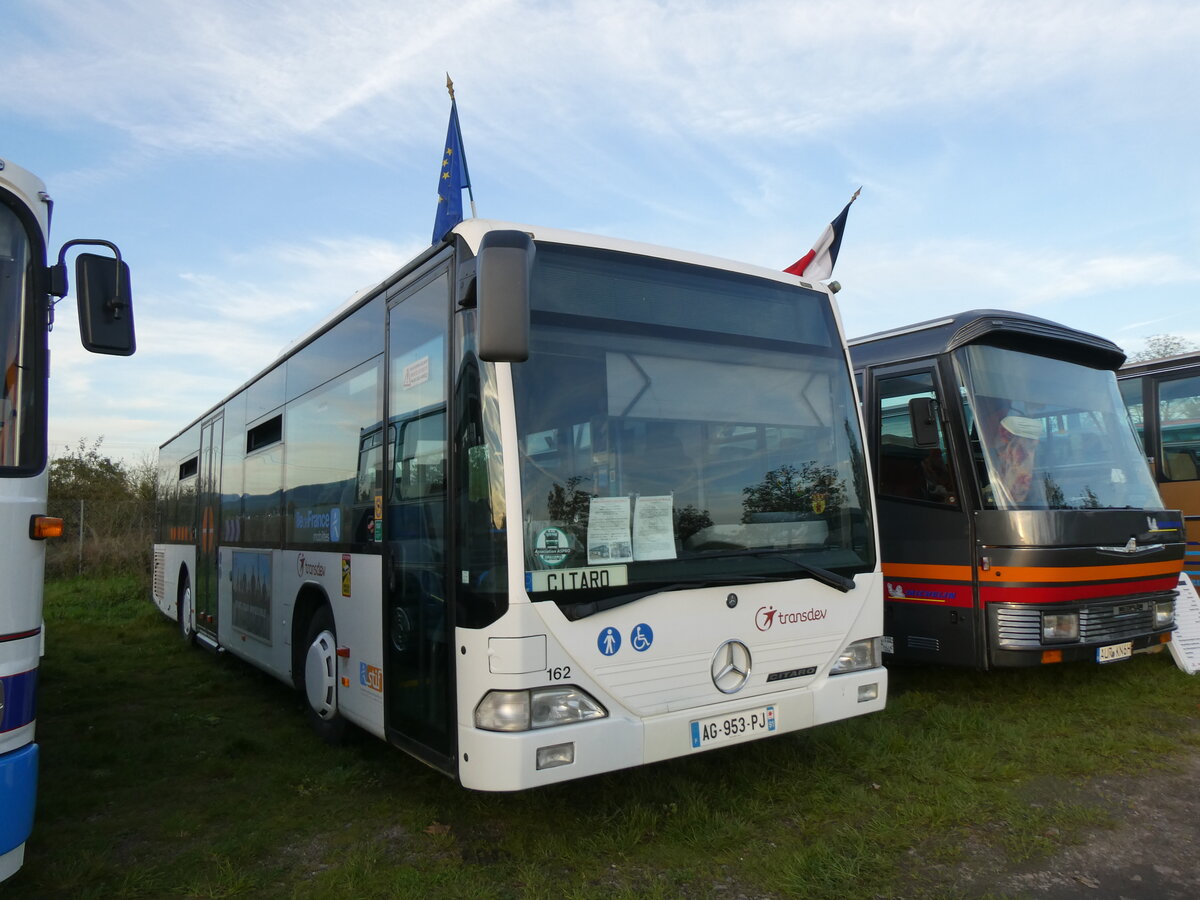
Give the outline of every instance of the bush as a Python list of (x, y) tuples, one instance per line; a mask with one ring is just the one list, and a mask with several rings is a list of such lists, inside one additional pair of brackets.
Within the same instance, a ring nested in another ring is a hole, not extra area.
[(147, 461), (133, 467), (101, 454), (102, 437), (90, 445), (82, 438), (78, 445), (50, 462), (49, 514), (64, 519), (64, 536), (47, 544), (46, 577), (59, 578), (82, 574), (106, 575), (131, 574), (148, 581), (151, 565), (155, 509), (156, 473), (153, 464)]

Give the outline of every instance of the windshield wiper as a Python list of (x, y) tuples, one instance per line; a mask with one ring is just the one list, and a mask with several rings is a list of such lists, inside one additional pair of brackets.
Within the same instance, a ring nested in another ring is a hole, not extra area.
[(739, 556), (780, 559), (800, 569), (821, 583), (845, 593), (855, 588), (856, 584), (853, 579), (816, 565), (804, 562), (780, 551), (767, 549), (745, 549), (743, 550), (719, 551), (701, 555), (711, 558), (717, 558)]
[(657, 585), (633, 591), (619, 593), (595, 600), (578, 602), (561, 608), (567, 619), (573, 621), (596, 614), (654, 594), (692, 589), (753, 583), (775, 582), (777, 578), (767, 576), (747, 575), (718, 579), (701, 579)]

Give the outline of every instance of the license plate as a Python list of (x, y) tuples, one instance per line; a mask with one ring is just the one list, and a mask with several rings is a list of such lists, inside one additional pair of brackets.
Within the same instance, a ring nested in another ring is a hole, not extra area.
[(1119, 644), (1104, 646), (1097, 649), (1096, 659), (1098, 663), (1106, 663), (1131, 658), (1132, 654), (1132, 641)]
[(734, 740), (749, 735), (764, 735), (775, 731), (778, 725), (775, 706), (767, 706), (756, 709), (690, 722), (692, 748), (699, 748)]

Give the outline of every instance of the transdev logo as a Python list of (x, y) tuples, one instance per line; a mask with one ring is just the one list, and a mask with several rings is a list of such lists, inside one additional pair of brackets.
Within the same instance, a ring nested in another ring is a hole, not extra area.
[(756, 614), (755, 624), (759, 631), (766, 632), (776, 625), (783, 626), (819, 621), (827, 618), (827, 610), (812, 608), (806, 610), (794, 612), (782, 612), (771, 606), (759, 608)]
[(300, 553), (297, 557), (297, 574), (301, 577), (307, 576), (323, 577), (326, 572), (325, 567), (321, 562), (313, 563), (307, 562), (304, 554)]

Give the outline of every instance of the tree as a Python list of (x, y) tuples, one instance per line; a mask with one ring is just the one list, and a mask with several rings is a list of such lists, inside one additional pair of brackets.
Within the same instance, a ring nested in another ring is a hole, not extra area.
[(142, 577), (149, 577), (157, 475), (153, 461), (147, 458), (131, 467), (102, 453), (103, 437), (90, 441), (81, 438), (76, 446), (51, 460), (49, 468), (49, 513), (62, 518), (70, 540), (51, 542), (47, 549), (47, 572), (51, 577), (85, 572), (133, 572)]
[(778, 512), (821, 515), (837, 513), (844, 501), (845, 484), (833, 466), (824, 466), (813, 460), (798, 466), (787, 464), (766, 473), (760, 484), (743, 488), (743, 523), (753, 522), (757, 514)]
[(96, 500), (111, 501), (129, 499), (132, 494), (130, 480), (124, 464), (101, 454), (100, 449), (104, 437), (100, 437), (90, 444), (82, 437), (75, 448), (69, 449), (66, 454), (51, 460), (49, 474), (49, 500)]
[(1159, 334), (1149, 336), (1143, 349), (1128, 356), (1127, 363), (1146, 362), (1181, 354), (1197, 349), (1195, 342), (1176, 335)]

